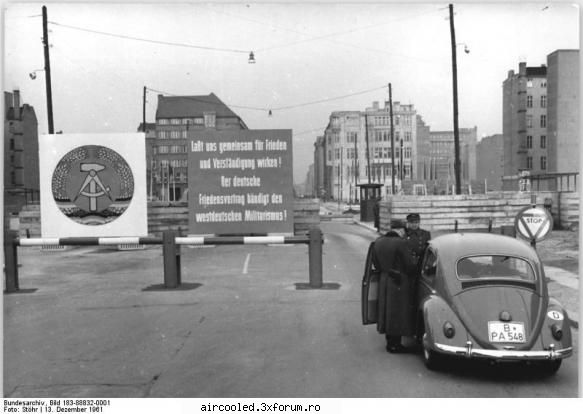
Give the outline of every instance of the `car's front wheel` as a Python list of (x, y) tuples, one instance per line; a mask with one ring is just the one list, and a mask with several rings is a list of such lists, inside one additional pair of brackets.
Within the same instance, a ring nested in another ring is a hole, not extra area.
[(441, 356), (436, 352), (430, 348), (427, 342), (427, 334), (424, 332), (422, 341), (423, 353), (422, 352), (424, 363), (427, 368), (431, 370), (435, 370), (439, 368), (441, 361)]

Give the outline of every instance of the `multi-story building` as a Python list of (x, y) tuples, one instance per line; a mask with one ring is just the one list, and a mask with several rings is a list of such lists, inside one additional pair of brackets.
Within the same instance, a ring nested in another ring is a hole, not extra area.
[[(455, 143), (453, 131), (429, 131), (429, 166), (423, 168), (429, 171), (429, 180), (440, 182), (438, 188), (442, 191), (448, 188), (451, 192), (451, 186), (455, 184)], [(471, 128), (459, 128), (460, 178), (462, 187), (466, 186), (476, 180), (476, 157), (477, 127)]]
[(314, 145), (314, 175), (313, 192), (314, 196), (323, 199), (327, 199), (329, 192), (327, 191), (330, 189), (325, 186), (330, 184), (324, 180), (326, 167), (325, 160), (325, 138), (322, 136), (318, 136)]
[(547, 56), (547, 88), (548, 92), (547, 115), (547, 132), (545, 141), (548, 157), (547, 171), (553, 173), (570, 173), (579, 172), (580, 129), (579, 110), (579, 91), (580, 79), (579, 50), (558, 50)]
[(38, 129), (38, 124), (34, 108), (27, 104), (21, 104), (20, 92), (16, 90), (11, 93), (4, 92), (4, 106), (5, 112), (4, 121), (4, 210), (5, 214), (17, 213), (26, 202), (38, 202), (40, 189), (39, 176)]
[[(332, 113), (323, 137), (319, 138), (315, 145), (315, 182), (319, 189), (318, 196), (337, 200), (352, 201), (359, 199), (358, 185), (367, 183), (383, 184), (383, 195), (392, 194), (392, 183), (394, 174), (396, 191), (401, 190), (403, 181), (415, 179), (417, 175), (416, 161), (417, 153), (417, 116), (413, 105), (403, 105), (398, 102), (393, 102), (393, 128), (394, 154), (392, 151), (390, 109), (387, 101), (384, 108), (380, 108), (378, 102), (373, 102), (373, 106), (361, 111), (338, 111)], [(318, 165), (320, 156), (322, 164)]]
[(518, 74), (511, 70), (503, 84), (503, 127), (505, 160), (504, 165), (504, 189), (516, 189), (517, 176), (527, 175), (537, 183), (537, 189), (555, 189), (559, 182), (555, 179), (557, 175), (573, 175), (579, 172), (579, 50), (557, 50), (547, 56), (547, 64), (539, 67), (527, 67), (525, 62), (520, 62)]
[(502, 133), (486, 137), (480, 140), (476, 147), (476, 160), (477, 180), (483, 182), (487, 191), (498, 191), (502, 189), (502, 177), (504, 174), (504, 141)]
[(154, 148), (156, 144), (156, 123), (146, 123), (144, 128), (144, 123), (140, 123), (139, 127), (137, 132), (145, 132), (145, 140), (146, 159), (147, 161), (146, 170), (147, 188), (148, 200), (154, 199), (153, 198), (154, 183), (153, 168), (152, 169), (154, 159), (153, 158)]
[(184, 198), (188, 185), (188, 130), (237, 130), (248, 129), (243, 120), (222, 102), (215, 94), (204, 96), (168, 96), (158, 95), (158, 104), (156, 114), (156, 135), (152, 144), (152, 158), (146, 161), (153, 171), (152, 178), (152, 193), (153, 197), (161, 200), (176, 201)]
[(548, 168), (547, 142), (548, 138), (547, 129), (547, 68), (544, 64), (539, 67), (527, 67), (525, 62), (520, 62), (518, 73), (510, 70), (507, 78), (503, 83), (503, 113), (504, 159), (504, 176), (513, 176), (526, 171), (532, 174), (545, 173)]

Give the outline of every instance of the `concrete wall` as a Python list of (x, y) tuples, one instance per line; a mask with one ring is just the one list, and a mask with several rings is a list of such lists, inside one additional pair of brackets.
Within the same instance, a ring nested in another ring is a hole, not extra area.
[[(164, 230), (174, 230), (181, 231), (184, 235), (188, 234), (188, 208), (186, 203), (152, 202), (148, 204), (148, 234), (157, 236), (161, 235)], [(316, 226), (320, 226), (319, 209), (319, 201), (316, 199), (299, 199), (294, 201), (294, 234), (299, 235), (307, 234), (310, 228)], [(19, 231), (20, 237), (41, 237), (40, 207), (38, 204), (25, 206), (19, 214), (19, 223), (11, 225), (12, 229)]]
[[(380, 223), (382, 231), (388, 231), (391, 218), (405, 220), (407, 214), (414, 212), (421, 214), (421, 227), (430, 231), (453, 231), (455, 227), (455, 221), (458, 220), (458, 230), (487, 230), (491, 219), (493, 229), (499, 229), (503, 226), (513, 226), (516, 214), (523, 208), (531, 205), (531, 193), (496, 192), (485, 194), (445, 196), (397, 196), (380, 204)], [(552, 201), (551, 212), (556, 228), (571, 228), (578, 225), (579, 219), (579, 193), (535, 192), (537, 205), (543, 206), (546, 198)]]

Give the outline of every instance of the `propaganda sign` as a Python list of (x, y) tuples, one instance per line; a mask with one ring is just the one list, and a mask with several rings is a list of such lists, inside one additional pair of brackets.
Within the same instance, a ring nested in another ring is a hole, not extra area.
[(61, 134), (42, 136), (39, 146), (41, 171), (46, 171), (41, 180), (41, 229), (43, 237), (93, 237), (142, 236), (147, 235), (147, 213), (145, 187), (145, 141), (144, 134)]
[(188, 171), (189, 193), (189, 226), (191, 234), (293, 234), (293, 182), (291, 130), (236, 130), (234, 131), (190, 131)]
[(537, 242), (542, 240), (549, 234), (553, 227), (553, 221), (552, 216), (548, 210), (538, 207), (524, 207), (517, 215), (515, 219), (515, 228), (518, 234), (524, 238), (531, 241)]

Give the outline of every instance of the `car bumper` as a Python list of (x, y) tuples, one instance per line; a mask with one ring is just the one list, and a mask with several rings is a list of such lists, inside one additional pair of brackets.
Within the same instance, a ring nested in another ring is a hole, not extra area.
[(551, 360), (562, 359), (571, 356), (573, 351), (572, 347), (560, 349), (555, 349), (553, 345), (547, 350), (536, 351), (524, 350), (502, 350), (480, 349), (474, 348), (471, 342), (468, 342), (465, 347), (453, 346), (438, 343), (434, 344), (435, 350), (441, 353), (458, 356), (464, 356), (470, 358), (483, 358), (503, 361), (533, 360)]

